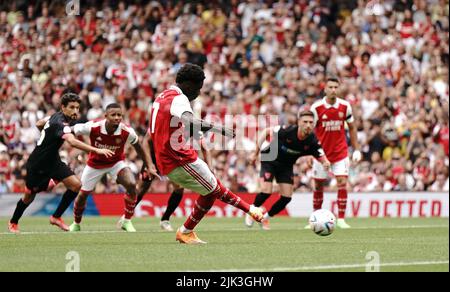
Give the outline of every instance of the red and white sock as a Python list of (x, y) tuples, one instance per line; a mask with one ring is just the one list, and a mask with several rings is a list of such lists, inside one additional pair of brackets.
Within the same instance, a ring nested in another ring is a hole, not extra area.
[(313, 205), (314, 211), (318, 210), (322, 208), (323, 200), (323, 191), (314, 191), (313, 194)]
[(73, 208), (74, 216), (74, 221), (76, 224), (80, 224), (81, 223), (83, 214), (87, 204), (87, 200), (82, 200), (76, 199), (74, 202), (74, 210)]
[(347, 203), (347, 197), (348, 197), (346, 189), (339, 189), (338, 192), (338, 218), (341, 219), (345, 218), (345, 215)]
[(125, 195), (124, 198), (124, 202), (125, 206), (124, 211), (124, 217), (126, 220), (130, 220), (133, 216), (135, 211), (136, 203), (136, 199), (134, 199), (128, 195)]
[(245, 212), (243, 213), (248, 213), (250, 209), (250, 204), (249, 204), (241, 198), (232, 192), (227, 188), (218, 180), (217, 179), (218, 185), (218, 190), (217, 190), (219, 194), (218, 197), (221, 201), (233, 206), (243, 211)]
[(199, 196), (199, 197), (195, 202), (193, 210), (184, 224), (184, 228), (180, 230), (185, 233), (192, 231), (198, 224), (202, 219), (208, 212), (213, 205), (215, 201), (217, 198), (217, 194), (218, 193), (214, 192), (210, 194), (205, 196)]

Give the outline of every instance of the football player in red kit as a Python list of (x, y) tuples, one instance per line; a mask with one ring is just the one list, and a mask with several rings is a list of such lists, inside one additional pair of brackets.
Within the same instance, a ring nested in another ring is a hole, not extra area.
[(186, 221), (177, 231), (176, 240), (186, 244), (201, 244), (206, 242), (199, 239), (194, 231), (194, 229), (213, 205), (217, 198), (242, 210), (252, 216), (256, 221), (261, 222), (263, 215), (261, 209), (250, 205), (225, 187), (221, 183), (211, 171), (206, 163), (198, 157), (198, 152), (188, 145), (185, 137), (186, 129), (190, 133), (211, 131), (226, 136), (235, 137), (234, 131), (225, 127), (211, 124), (194, 117), (190, 102), (197, 98), (203, 85), (205, 74), (200, 66), (188, 63), (179, 70), (176, 77), (176, 84), (163, 92), (158, 96), (152, 106), (150, 127), (156, 160), (156, 164), (161, 175), (168, 176), (171, 181), (181, 186), (200, 194), (194, 205), (193, 210)]
[(73, 127), (75, 135), (84, 135), (89, 136), (91, 144), (98, 148), (109, 149), (114, 152), (114, 156), (107, 158), (91, 152), (81, 178), (82, 187), (74, 203), (74, 222), (70, 227), (71, 232), (81, 231), (80, 223), (82, 219), (82, 215), (85, 209), (88, 195), (94, 191), (96, 185), (105, 174), (109, 174), (118, 183), (125, 187), (127, 193), (124, 197), (125, 209), (124, 208), (125, 216), (119, 221), (118, 226), (128, 232), (136, 232), (130, 220), (133, 216), (136, 203), (136, 181), (134, 176), (130, 169), (125, 162), (125, 145), (128, 143), (134, 147), (139, 156), (143, 159), (145, 164), (150, 164), (139, 142), (139, 138), (133, 129), (122, 123), (123, 117), (122, 107), (118, 104), (114, 103), (107, 106), (104, 120), (93, 121), (83, 124), (78, 124)]
[[(160, 225), (161, 229), (172, 233), (173, 229), (170, 222), (170, 218), (178, 207), (182, 200), (184, 193), (184, 188), (170, 181), (168, 186), (173, 190), (168, 200), (166, 209), (160, 220)], [(144, 164), (142, 168), (140, 177), (141, 181), (138, 191), (137, 197), (136, 206), (138, 206), (150, 188), (155, 177), (148, 175), (147, 169)], [(150, 129), (149, 129), (144, 137), (142, 145), (143, 150), (147, 153), (151, 153), (151, 157), (153, 161), (156, 161), (154, 154), (152, 142), (150, 133)], [(203, 158), (207, 164), (211, 169), (212, 163), (212, 157), (210, 152), (203, 138), (198, 141), (199, 145)]]
[[(353, 162), (359, 162), (362, 157), (359, 144), (357, 140), (357, 130), (354, 124), (354, 118), (351, 106), (348, 102), (338, 97), (340, 81), (337, 78), (331, 77), (327, 79), (325, 91), (326, 96), (312, 105), (311, 110), (314, 114), (315, 128), (315, 133), (322, 145), (324, 151), (331, 164), (331, 171), (337, 180), (338, 194), (338, 216), (337, 227), (342, 228), (351, 228), (345, 221), (345, 216), (347, 201), (347, 184), (350, 164), (346, 134), (345, 124), (347, 124), (349, 130), (351, 143), (353, 150), (352, 158)], [(322, 209), (323, 200), (323, 191), (325, 183), (328, 177), (328, 173), (318, 161), (314, 160), (313, 165), (314, 190), (313, 203), (314, 210)]]

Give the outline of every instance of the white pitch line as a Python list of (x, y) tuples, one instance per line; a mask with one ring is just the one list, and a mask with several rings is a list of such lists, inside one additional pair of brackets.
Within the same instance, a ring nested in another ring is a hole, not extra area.
[[(19, 234), (14, 234), (7, 232), (1, 232), (0, 235), (43, 235), (66, 234), (109, 234), (121, 233), (126, 234), (126, 232), (119, 230), (114, 231), (114, 230), (97, 231), (93, 230), (94, 231), (82, 231), (74, 233), (58, 231), (27, 232), (22, 232)], [(381, 226), (359, 227), (354, 227), (348, 230), (357, 230), (394, 229), (430, 229), (445, 228), (449, 228), (449, 225), (406, 225), (404, 226), (389, 226), (385, 227)], [(253, 229), (235, 228), (222, 230), (212, 229), (202, 229), (201, 232), (212, 232), (216, 231), (221, 232), (228, 231), (235, 232), (248, 231), (253, 230), (258, 231), (260, 227), (256, 227)], [(147, 230), (145, 231), (139, 231), (136, 233), (168, 233), (160, 230)], [(303, 231), (309, 231), (306, 229), (301, 228), (297, 229), (285, 229), (281, 228), (279, 229), (273, 229), (273, 231), (284, 231), (288, 230)]]
[[(279, 272), (300, 271), (331, 270), (344, 269), (361, 268), (365, 268), (368, 264), (347, 264), (345, 265), (333, 265), (311, 266), (285, 267), (278, 267), (267, 269), (239, 269), (217, 270), (206, 270), (194, 271), (196, 270), (182, 272)], [(433, 261), (411, 262), (404, 262), (384, 263), (380, 263), (379, 267), (386, 267), (409, 266), (419, 266), (434, 265), (449, 264), (448, 260), (444, 261)]]

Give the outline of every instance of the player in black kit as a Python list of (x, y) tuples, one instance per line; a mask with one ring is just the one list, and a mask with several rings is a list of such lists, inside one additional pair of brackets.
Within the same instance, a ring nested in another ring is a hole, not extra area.
[(66, 140), (73, 147), (88, 152), (94, 152), (109, 157), (113, 155), (113, 151), (106, 149), (99, 149), (86, 144), (76, 139), (70, 127), (70, 123), (76, 121), (78, 118), (81, 100), (78, 95), (71, 93), (65, 93), (61, 99), (61, 111), (53, 115), (49, 118), (39, 121), (36, 126), (41, 129), (41, 136), (37, 143), (36, 147), (29, 157), (26, 166), (27, 171), (26, 180), (27, 191), (22, 199), (18, 202), (17, 206), (8, 226), (10, 232), (15, 233), (19, 233), (19, 228), (18, 223), (25, 210), (33, 201), (37, 193), (47, 190), (50, 180), (61, 182), (66, 186), (67, 190), (64, 194), (60, 203), (55, 212), (50, 218), (50, 223), (57, 226), (64, 231), (68, 231), (68, 227), (61, 218), (62, 215), (76, 197), (81, 187), (81, 182), (74, 174), (72, 170), (62, 161), (59, 155), (59, 149)]
[[(269, 218), (274, 216), (283, 210), (291, 200), (294, 189), (293, 184), (293, 169), (294, 165), (299, 158), (303, 156), (313, 156), (321, 162), (325, 169), (329, 169), (330, 164), (318, 140), (313, 132), (314, 126), (314, 114), (310, 111), (303, 111), (298, 114), (297, 126), (280, 126), (266, 129), (262, 132), (257, 145), (257, 149), (250, 159), (255, 162), (259, 154), (261, 145), (265, 142), (268, 137), (273, 137), (271, 143), (261, 151), (261, 169), (260, 173), (261, 183), (261, 192), (256, 196), (253, 206), (260, 207), (268, 199), (272, 192), (273, 186), (274, 177), (279, 185), (281, 197), (264, 216), (262, 223), (262, 228), (266, 230), (270, 229), (269, 224)], [(253, 226), (253, 221), (251, 217), (246, 216), (245, 222), (248, 227)]]

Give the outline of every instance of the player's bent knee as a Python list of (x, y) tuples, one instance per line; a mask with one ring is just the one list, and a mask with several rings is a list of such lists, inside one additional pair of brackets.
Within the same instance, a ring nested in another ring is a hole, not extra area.
[(319, 192), (324, 190), (324, 182), (319, 180), (315, 180), (314, 183), (314, 191), (319, 191)]
[(184, 192), (184, 188), (178, 188), (174, 190), (172, 194), (178, 196), (183, 196)]
[(127, 194), (131, 197), (136, 197), (137, 195), (136, 184), (132, 182), (127, 182), (129, 183), (124, 184), (125, 189), (127, 190)]
[(25, 195), (22, 200), (25, 204), (29, 205), (30, 204), (34, 201), (36, 194), (31, 193), (29, 194), (25, 194)]
[(78, 198), (79, 197), (83, 199), (87, 199), (87, 198), (92, 191), (88, 191), (80, 190), (78, 194)]
[(282, 195), (280, 196), (280, 200), (282, 200), (287, 203), (289, 203), (292, 199), (292, 193), (289, 197), (289, 195)]
[(261, 182), (261, 192), (264, 193), (272, 193), (273, 188), (272, 183), (263, 182), (262, 184)]
[(80, 181), (75, 181), (77, 182), (73, 182), (68, 188), (70, 190), (76, 193), (80, 193), (82, 186), (82, 185)]
[(339, 178), (341, 179), (337, 179), (337, 185), (339, 189), (342, 189), (347, 187), (347, 179), (345, 178)]

